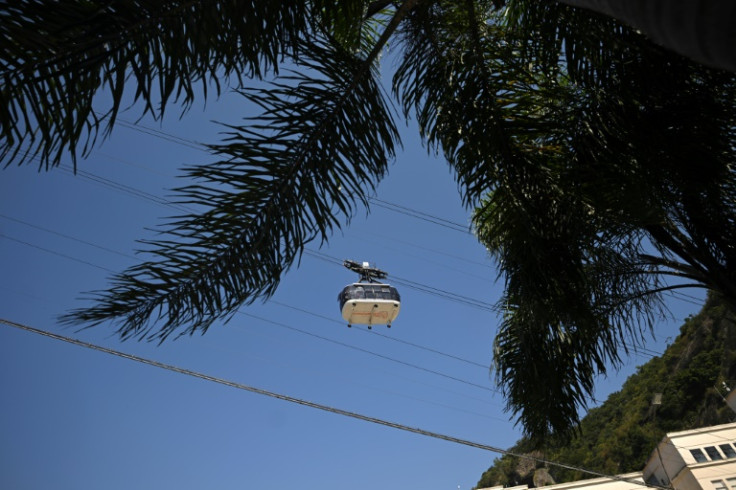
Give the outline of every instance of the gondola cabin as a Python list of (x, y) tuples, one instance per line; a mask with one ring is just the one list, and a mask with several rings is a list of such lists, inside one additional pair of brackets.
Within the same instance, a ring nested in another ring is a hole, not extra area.
[(351, 261), (345, 261), (345, 266), (361, 274), (361, 282), (354, 283), (346, 286), (338, 296), (338, 300), (343, 318), (347, 323), (349, 327), (355, 324), (367, 325), (369, 329), (375, 324), (385, 324), (389, 327), (399, 314), (400, 308), (400, 296), (397, 289), (387, 284), (376, 282), (374, 278), (386, 278), (386, 273), (377, 269), (368, 267), (368, 263), (359, 264)]

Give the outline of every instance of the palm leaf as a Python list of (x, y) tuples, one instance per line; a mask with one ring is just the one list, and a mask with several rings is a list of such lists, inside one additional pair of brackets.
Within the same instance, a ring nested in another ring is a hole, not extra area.
[(171, 238), (149, 242), (154, 261), (143, 263), (113, 278), (113, 288), (94, 297), (97, 305), (66, 314), (63, 321), (93, 325), (111, 319), (118, 322), (121, 336), (163, 340), (178, 328), (183, 333), (203, 332), (217, 319), (228, 318), (240, 305), (273, 295), (282, 274), (298, 259), (305, 245), (316, 239), (325, 242), (333, 230), (354, 214), (357, 205), (367, 206), (367, 196), (385, 172), (399, 137), (368, 62), (352, 56), (338, 45), (316, 40), (299, 47), (301, 55), (298, 70), (283, 76), (267, 88), (241, 91), (244, 96), (264, 109), (261, 115), (242, 126), (231, 126), (223, 144), (210, 147), (222, 161), (187, 169), (186, 176), (198, 182), (178, 190), (182, 202), (206, 209), (204, 213), (174, 220), (166, 230)]
[[(507, 395), (508, 408), (537, 442), (554, 433), (568, 435), (592, 390), (595, 375), (620, 365), (624, 342), (635, 346), (663, 311), (661, 292), (672, 286), (662, 282), (667, 274), (688, 280), (689, 285), (708, 287), (728, 294), (726, 270), (734, 261), (717, 259), (730, 253), (731, 225), (718, 230), (716, 223), (732, 223), (733, 179), (728, 162), (733, 159), (731, 98), (732, 80), (668, 53), (614, 21), (597, 19), (589, 13), (538, 2), (527, 10), (500, 15), (476, 2), (438, 2), (417, 9), (403, 31), (404, 55), (393, 84), (407, 115), (414, 113), (429, 145), (443, 152), (456, 173), (466, 204), (476, 207), (474, 222), (480, 238), (498, 261), (506, 289), (499, 305), (506, 313), (496, 340), (495, 361), (497, 380)], [(707, 164), (704, 175), (694, 179), (696, 159)], [(661, 255), (661, 261), (644, 252), (651, 243)]]
[(595, 376), (621, 364), (621, 353), (642, 340), (643, 327), (651, 329), (655, 317), (664, 314), (659, 275), (653, 266), (642, 262), (643, 234), (621, 227), (609, 229), (587, 213), (588, 207), (556, 191), (559, 187), (546, 175), (540, 177), (538, 186), (525, 185), (518, 195), (513, 188), (502, 187), (490, 195), (473, 217), (479, 238), (496, 257), (505, 278), (505, 293), (499, 304), (505, 312), (494, 343), (494, 363), (497, 381), (507, 397), (507, 409), (516, 414), (526, 433), (538, 444), (550, 435), (569, 436), (579, 422), (578, 413), (592, 393)]
[[(311, 15), (308, 2), (209, 2), (204, 0), (144, 2), (138, 0), (57, 2), (45, 0), (29, 0), (8, 5), (0, 14), (0, 80), (0, 133), (4, 141), (0, 154), (6, 165), (14, 161), (21, 163), (38, 155), (42, 166), (56, 165), (67, 151), (75, 161), (80, 144), (84, 155), (89, 150), (103, 122), (108, 131), (112, 128), (126, 88), (134, 90), (133, 99), (143, 103), (143, 112), (159, 118), (171, 100), (187, 108), (198, 93), (206, 96), (208, 84), (214, 81), (218, 90), (221, 81), (233, 77), (239, 82), (245, 77), (259, 77), (271, 70), (276, 70), (283, 56), (293, 54), (297, 40), (309, 30)], [(105, 91), (110, 101), (101, 118), (93, 110), (93, 100)]]

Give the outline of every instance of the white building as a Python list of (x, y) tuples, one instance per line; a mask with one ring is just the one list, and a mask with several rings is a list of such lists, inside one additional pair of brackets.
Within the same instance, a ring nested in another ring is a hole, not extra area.
[[(597, 478), (544, 486), (544, 490), (644, 490), (646, 487), (641, 472), (618, 475), (614, 479), (610, 478)], [(501, 486), (495, 487), (490, 487), (477, 490), (528, 490), (528, 485), (522, 485), (509, 488), (505, 488)]]
[(736, 490), (736, 423), (728, 424), (668, 434), (655, 449), (643, 471), (644, 480), (649, 483), (679, 490)]
[[(618, 475), (612, 478), (598, 478), (545, 486), (543, 490), (641, 490), (647, 486), (677, 490), (736, 490), (736, 423), (721, 425), (667, 434), (654, 450), (642, 472)], [(526, 485), (503, 490), (527, 490)], [(503, 487), (493, 487), (485, 490), (501, 490)]]

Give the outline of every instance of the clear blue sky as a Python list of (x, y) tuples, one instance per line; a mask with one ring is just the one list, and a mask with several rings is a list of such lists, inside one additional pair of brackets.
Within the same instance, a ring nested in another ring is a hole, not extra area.
[[(207, 162), (207, 153), (121, 125), (80, 164), (78, 176), (63, 169), (38, 172), (35, 164), (4, 169), (0, 184), (0, 317), (206, 374), (378, 418), (499, 447), (510, 447), (519, 437), (489, 374), (492, 341), (498, 319), (495, 313), (401, 286), (402, 310), (392, 329), (345, 328), (335, 296), (357, 276), (333, 262), (349, 259), (373, 263), (398, 278), (494, 304), (502, 291), (495, 267), (472, 235), (374, 205), (369, 216), (360, 213), (321, 250), (312, 244), (299, 267), (290, 270), (272, 301), (243, 308), (226, 324), (215, 324), (205, 336), (187, 337), (157, 345), (138, 341), (119, 342), (107, 326), (80, 331), (59, 326), (56, 316), (82, 304), (82, 293), (107, 287), (110, 273), (134, 264), (135, 240), (154, 236), (147, 230), (179, 211), (155, 201), (170, 198), (180, 165)], [(151, 367), (0, 325), (0, 489), (89, 489), (278, 489), (294, 487), (328, 490), (373, 490), (377, 488), (470, 489), (497, 454), (355, 420)], [(465, 226), (470, 212), (463, 208), (448, 164), (427, 154), (412, 123), (403, 131), (404, 147), (377, 192), (378, 199)], [(180, 122), (174, 108), (162, 125), (148, 121), (143, 124), (191, 141), (216, 142), (219, 128), (211, 119), (234, 123), (248, 113), (237, 95), (195, 106)], [(656, 340), (647, 346), (658, 351), (685, 316), (700, 309), (688, 301), (672, 302), (675, 320), (660, 323)], [(621, 374), (601, 381), (598, 399), (619, 388), (624, 378), (648, 358), (635, 354)], [(121, 115), (123, 120), (134, 121), (138, 108)]]

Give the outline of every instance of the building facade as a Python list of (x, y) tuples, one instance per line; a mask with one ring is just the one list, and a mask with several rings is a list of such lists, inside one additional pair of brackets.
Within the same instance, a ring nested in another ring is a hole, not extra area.
[(643, 472), (645, 482), (678, 490), (736, 490), (736, 423), (733, 423), (667, 434), (652, 453)]

